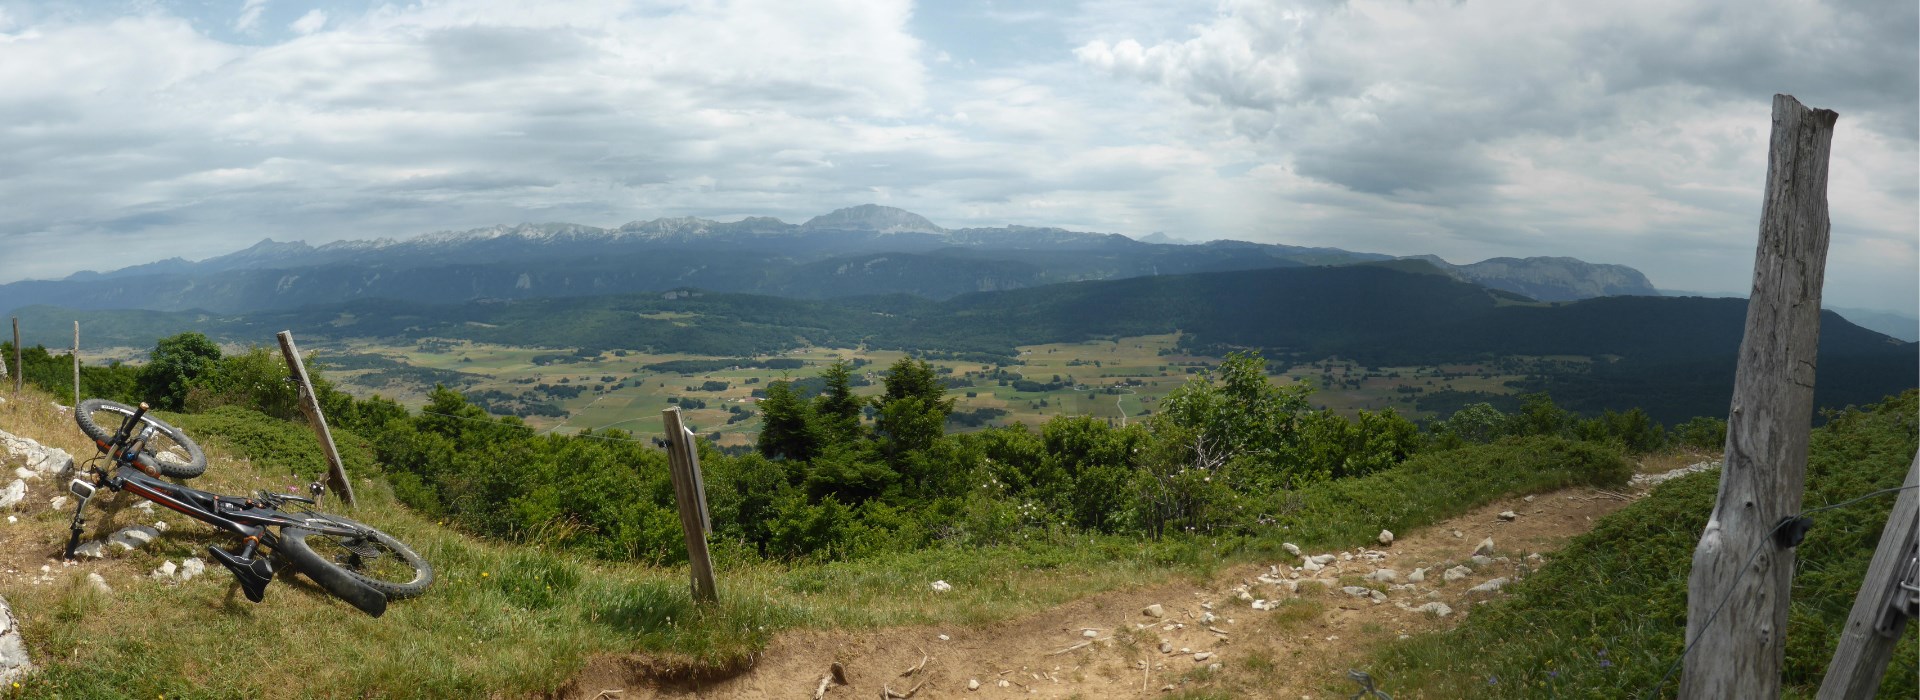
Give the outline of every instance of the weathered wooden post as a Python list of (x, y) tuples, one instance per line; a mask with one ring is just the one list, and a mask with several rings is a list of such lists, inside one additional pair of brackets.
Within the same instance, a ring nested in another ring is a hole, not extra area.
[(1920, 484), (1920, 454), (1917, 453), (1886, 525), (1817, 696), (1819, 700), (1836, 700), (1874, 697), (1883, 678), (1895, 646), (1907, 625), (1908, 617), (1894, 612), (1910, 594), (1902, 588), (1920, 550), (1920, 492), (1914, 488)]
[(328, 464), (328, 475), (329, 487), (351, 508), (356, 502), (349, 479), (309, 378), (290, 331), (281, 331), (276, 335), (292, 376), (300, 391), (300, 407), (316, 433), (318, 440)]
[[(1732, 396), (1722, 474), (1716, 505), (1694, 554), (1688, 588), (1687, 638), (1692, 646), (1685, 659), (1679, 695), (1683, 698), (1771, 699), (1779, 696), (1794, 551), (1769, 542), (1770, 534), (1783, 518), (1797, 514), (1801, 506), (1811, 422), (1820, 319), (1820, 304), (1830, 229), (1826, 193), (1831, 138), (1836, 112), (1809, 109), (1789, 95), (1774, 96), (1768, 170), (1751, 295)], [(1729, 601), (1708, 626), (1708, 620), (1725, 595)]]
[(79, 324), (76, 319), (74, 323), (74, 339), (72, 349), (73, 371), (73, 405), (77, 407), (81, 399), (81, 364), (78, 356), (79, 348)]
[(23, 363), (18, 319), (15, 315), (12, 319), (12, 341), (15, 352), (14, 367), (14, 393), (17, 399), (22, 390), (25, 371)]
[(685, 428), (678, 407), (663, 410), (663, 422), (666, 434), (671, 479), (674, 487), (677, 507), (685, 536), (691, 572), (693, 597), (699, 604), (714, 603), (717, 599), (717, 591), (707, 541), (711, 528), (694, 434)]

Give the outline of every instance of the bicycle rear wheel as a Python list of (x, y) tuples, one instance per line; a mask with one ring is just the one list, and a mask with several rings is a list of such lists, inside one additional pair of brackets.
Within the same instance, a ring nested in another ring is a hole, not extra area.
[(338, 571), (382, 593), (390, 600), (400, 600), (420, 596), (431, 585), (434, 575), (432, 568), (419, 554), (391, 535), (344, 517), (321, 513), (306, 513), (301, 516), (311, 520), (323, 520), (364, 533), (359, 535), (333, 535), (295, 527), (282, 528), (279, 536), (280, 544), (310, 550), (315, 557), (303, 558), (313, 566), (321, 566)]
[[(160, 420), (149, 413), (141, 416), (142, 429), (151, 431), (145, 447), (134, 457), (142, 464), (154, 468), (164, 476), (182, 479), (194, 478), (204, 473), (207, 466), (206, 458), (201, 448), (181, 430)], [(124, 420), (137, 412), (134, 407), (103, 399), (83, 399), (74, 409), (74, 418), (79, 428), (100, 446), (111, 440)]]

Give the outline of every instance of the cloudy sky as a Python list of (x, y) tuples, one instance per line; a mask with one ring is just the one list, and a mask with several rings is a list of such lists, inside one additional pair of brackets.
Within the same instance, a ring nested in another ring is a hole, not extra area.
[(541, 220), (608, 226), (662, 216), (804, 218), (867, 201), (910, 209), (949, 227), (1014, 223), (1197, 239), (1232, 238), (1473, 261), (1494, 256), (1566, 255), (1639, 267), (1664, 289), (1743, 291), (1749, 284), (1773, 93), (1842, 113), (1833, 144), (1828, 304), (1915, 311), (1920, 231), (1920, 19), (1911, 0), (1295, 1), (904, 2), (899, 0), (615, 2), (164, 0), (0, 3), (0, 282), (234, 251), (265, 237), (316, 243)]

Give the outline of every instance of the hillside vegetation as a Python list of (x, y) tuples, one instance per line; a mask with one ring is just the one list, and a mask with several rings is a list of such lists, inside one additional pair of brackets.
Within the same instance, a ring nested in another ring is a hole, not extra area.
[[(1683, 648), (1686, 622), (1688, 578), (1692, 554), (1714, 504), (1719, 474), (1717, 470), (1681, 477), (1657, 488), (1652, 495), (1603, 520), (1552, 559), (1551, 565), (1510, 588), (1511, 598), (1484, 606), (1455, 631), (1408, 640), (1382, 652), (1375, 675), (1398, 697), (1448, 698), (1455, 697), (1672, 697), (1677, 691), (1678, 672), (1659, 686)], [(1811, 697), (1818, 688), (1896, 497), (1887, 495), (1814, 515), (1815, 525), (1795, 551), (1797, 560), (1786, 636), (1785, 697)], [(1804, 500), (1806, 510), (1900, 485), (1920, 443), (1920, 394), (1909, 391), (1874, 405), (1840, 412), (1812, 434)], [(1878, 698), (1911, 698), (1920, 693), (1920, 637), (1909, 629), (1896, 649)]]

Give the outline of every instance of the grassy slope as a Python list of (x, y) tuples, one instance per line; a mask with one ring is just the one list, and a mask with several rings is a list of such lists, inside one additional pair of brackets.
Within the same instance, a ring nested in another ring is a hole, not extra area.
[[(1560, 553), (1537, 575), (1511, 588), (1511, 599), (1479, 609), (1456, 631), (1417, 637), (1384, 650), (1373, 672), (1396, 697), (1648, 697), (1683, 647), (1690, 557), (1716, 498), (1718, 471), (1682, 477), (1659, 487), (1652, 495), (1607, 518)], [(1816, 524), (1800, 546), (1787, 632), (1786, 697), (1809, 697), (1818, 686), (1895, 498), (1889, 495), (1813, 516)], [(1804, 503), (1811, 508), (1901, 484), (1916, 448), (1916, 393), (1912, 391), (1867, 411), (1843, 413), (1813, 435)], [(1916, 686), (1917, 635), (1908, 630), (1896, 652), (1879, 697), (1908, 699), (1920, 694)], [(1677, 671), (1659, 696), (1672, 697), (1677, 686)]]
[[(981, 549), (941, 548), (854, 562), (789, 567), (765, 563), (722, 562), (720, 608), (697, 613), (687, 599), (684, 570), (589, 562), (567, 555), (479, 540), (422, 519), (399, 505), (377, 475), (359, 477), (357, 517), (386, 529), (419, 549), (436, 566), (440, 582), (422, 599), (395, 604), (383, 619), (369, 619), (302, 582), (277, 582), (261, 606), (237, 598), (224, 571), (178, 586), (138, 578), (165, 559), (178, 560), (226, 539), (195, 523), (178, 523), (152, 550), (74, 567), (53, 585), (8, 584), (0, 590), (20, 614), (34, 657), (48, 668), (16, 689), (0, 689), (0, 697), (349, 697), (527, 695), (552, 691), (594, 654), (648, 652), (670, 666), (719, 668), (741, 663), (782, 628), (859, 628), (919, 624), (976, 624), (1018, 616), (1102, 591), (1159, 583), (1178, 576), (1205, 576), (1224, 563), (1270, 556), (1282, 537), (1316, 547), (1348, 546), (1369, 540), (1381, 527), (1413, 525), (1444, 518), (1506, 494), (1624, 478), (1625, 467), (1603, 453), (1570, 470), (1550, 446), (1518, 443), (1429, 455), (1420, 463), (1355, 482), (1302, 491), (1281, 517), (1293, 530), (1268, 529), (1245, 537), (1153, 542), (1052, 533), (1022, 546)], [(213, 466), (195, 485), (227, 493), (284, 487), (314, 463), (303, 447), (286, 447), (300, 433), (290, 425), (242, 431), (220, 419), (177, 417), (203, 432), (215, 455)], [(77, 451), (86, 445), (66, 419), (47, 410), (44, 397), (0, 405), (0, 428)], [(64, 540), (64, 515), (36, 506), (22, 520), (50, 556)], [(95, 595), (82, 582), (88, 569), (105, 572), (117, 593)], [(93, 517), (96, 532), (132, 522), (134, 510)], [(951, 594), (932, 595), (925, 584), (938, 578), (955, 584)], [(1425, 496), (1395, 500), (1382, 489)], [(242, 444), (252, 446), (244, 463), (238, 456)]]

